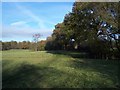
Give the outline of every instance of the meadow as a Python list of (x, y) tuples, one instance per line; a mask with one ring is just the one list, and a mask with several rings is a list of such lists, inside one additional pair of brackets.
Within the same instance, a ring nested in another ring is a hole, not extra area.
[(119, 83), (118, 74), (120, 62), (115, 60), (109, 60), (91, 59), (87, 58), (85, 53), (74, 52), (66, 51), (38, 51), (20, 50), (8, 50), (6, 51), (2, 51), (2, 87), (5, 88), (117, 88), (117, 86)]

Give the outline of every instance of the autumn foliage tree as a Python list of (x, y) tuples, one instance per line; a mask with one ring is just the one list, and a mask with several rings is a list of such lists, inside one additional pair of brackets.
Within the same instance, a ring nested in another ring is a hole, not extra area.
[(53, 31), (53, 33), (51, 37), (51, 41), (49, 40), (46, 45), (53, 49), (54, 50), (58, 49), (67, 50), (72, 50), (77, 49), (75, 50), (83, 51), (89, 53), (90, 57), (94, 58), (98, 58), (107, 59), (117, 57), (118, 59), (118, 53), (120, 53), (120, 31), (118, 27), (119, 21), (118, 23), (119, 12), (118, 14), (119, 8), (119, 3), (115, 2), (117, 3), (104, 2), (102, 3), (92, 2), (75, 2), (73, 5), (72, 11), (65, 15), (64, 21), (62, 23), (58, 23)]

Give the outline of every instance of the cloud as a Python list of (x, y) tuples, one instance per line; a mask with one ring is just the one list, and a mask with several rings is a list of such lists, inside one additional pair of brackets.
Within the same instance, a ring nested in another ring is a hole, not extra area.
[(29, 27), (21, 27), (21, 28), (10, 26), (3, 26), (2, 31), (2, 36), (3, 40), (7, 38), (14, 39), (14, 40), (18, 40), (22, 38), (25, 39), (25, 40), (29, 38), (30, 39), (31, 38), (32, 40), (32, 36), (37, 33), (39, 33), (43, 36), (41, 38), (45, 39), (47, 37), (51, 34), (52, 34), (52, 30), (46, 29), (42, 30), (44, 29), (36, 29)]
[[(46, 26), (46, 22), (48, 24), (55, 24), (49, 21), (46, 21), (40, 18), (31, 11), (28, 9), (22, 6), (16, 4), (16, 6), (21, 13), (22, 14), (28, 17), (29, 18), (31, 19), (27, 20), (22, 20), (14, 22), (10, 23), (12, 24), (6, 25), (1, 26), (3, 27), (2, 30), (2, 36), (3, 40), (8, 39), (8, 37), (10, 41), (10, 39), (14, 40), (18, 40), (22, 39), (27, 40), (28, 38), (31, 39), (34, 34), (39, 33), (42, 35), (41, 38), (42, 39), (44, 39), (52, 34), (52, 28)], [(34, 24), (35, 26), (32, 25)]]
[[(46, 27), (46, 23), (54, 26), (56, 23), (53, 21), (49, 21), (47, 16), (47, 20), (45, 19), (46, 17), (45, 17), (42, 15), (43, 16), (39, 15), (39, 16), (34, 13), (28, 8), (26, 8), (26, 7), (19, 4), (16, 4), (16, 8), (21, 11), (21, 14), (23, 14), (29, 17), (31, 21), (32, 22), (36, 22), (39, 27), (39, 28), (44, 29), (48, 28)], [(48, 9), (49, 9), (49, 8), (48, 7)]]
[(46, 28), (44, 24), (44, 20), (40, 19), (38, 16), (33, 13), (31, 12), (33, 11), (31, 11), (25, 7), (22, 6), (17, 4), (16, 6), (21, 12), (29, 17), (35, 22), (37, 22), (40, 28)]
[(24, 21), (16, 21), (18, 22), (14, 22), (9, 25), (14, 26), (19, 26), (26, 25), (28, 23)]
[[(63, 7), (65, 10), (69, 8), (65, 5), (67, 4), (62, 4), (58, 5), (60, 4), (54, 6), (54, 5), (49, 6), (51, 7), (47, 7), (43, 8), (45, 7), (42, 8), (41, 6), (40, 10), (35, 7), (36, 8), (33, 8), (24, 4), (20, 3), (15, 3), (14, 6), (15, 4), (16, 11), (14, 11), (15, 15), (20, 14), (20, 16), (19, 17), (21, 16), (23, 16), (19, 19), (18, 16), (14, 17), (15, 19), (13, 20), (9, 20), (14, 22), (12, 22), (11, 21), (9, 25), (4, 23), (3, 30), (2, 28), (3, 33), (2, 31), (2, 36), (5, 41), (5, 39), (8, 40), (18, 40), (22, 39), (27, 40), (28, 38), (31, 39), (33, 35), (33, 34), (38, 33), (42, 34), (42, 39), (47, 37), (51, 35), (54, 28), (54, 26), (57, 22), (62, 21), (59, 19), (61, 19), (60, 17), (64, 15), (58, 13), (57, 11), (56, 13), (56, 10), (63, 13), (64, 14), (63, 12), (67, 12), (62, 9)], [(47, 9), (48, 11), (43, 11)], [(18, 11), (20, 12), (16, 14), (16, 13)], [(33, 11), (33, 10), (37, 10), (38, 11)], [(53, 13), (54, 11), (54, 15), (52, 15)], [(25, 18), (21, 18), (23, 17), (24, 17)], [(50, 10), (48, 10), (49, 8)], [(44, 12), (44, 16), (43, 14)], [(60, 11), (61, 10), (63, 11)], [(34, 13), (35, 12), (37, 13)], [(15, 21), (16, 20), (18, 21)]]

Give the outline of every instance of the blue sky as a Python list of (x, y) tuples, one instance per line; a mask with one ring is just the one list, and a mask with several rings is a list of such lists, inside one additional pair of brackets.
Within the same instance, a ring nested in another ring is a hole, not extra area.
[(71, 12), (72, 8), (73, 2), (28, 2), (2, 2), (2, 36), (2, 41), (9, 41), (13, 40), (18, 41), (32, 41), (32, 35), (38, 33), (40, 33), (42, 35), (40, 40), (45, 40), (46, 38), (47, 37), (51, 35), (55, 25), (58, 23), (62, 22), (64, 18), (65, 14), (68, 14), (66, 13)]

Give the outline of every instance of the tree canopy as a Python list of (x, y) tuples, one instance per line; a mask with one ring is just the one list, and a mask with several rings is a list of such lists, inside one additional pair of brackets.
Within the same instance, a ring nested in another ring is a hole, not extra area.
[(50, 39), (48, 43), (52, 43), (50, 47), (49, 46), (47, 43), (46, 46), (52, 49), (55, 49), (76, 50), (89, 52), (91, 56), (99, 58), (106, 58), (104, 59), (112, 58), (116, 55), (120, 56), (117, 54), (120, 53), (120, 32), (118, 19), (119, 17), (119, 3), (115, 2), (114, 3), (106, 2), (101, 3), (97, 2), (75, 2), (73, 5), (72, 11), (65, 15), (64, 20), (62, 23), (58, 23), (53, 31), (53, 33), (51, 37), (51, 42)]

